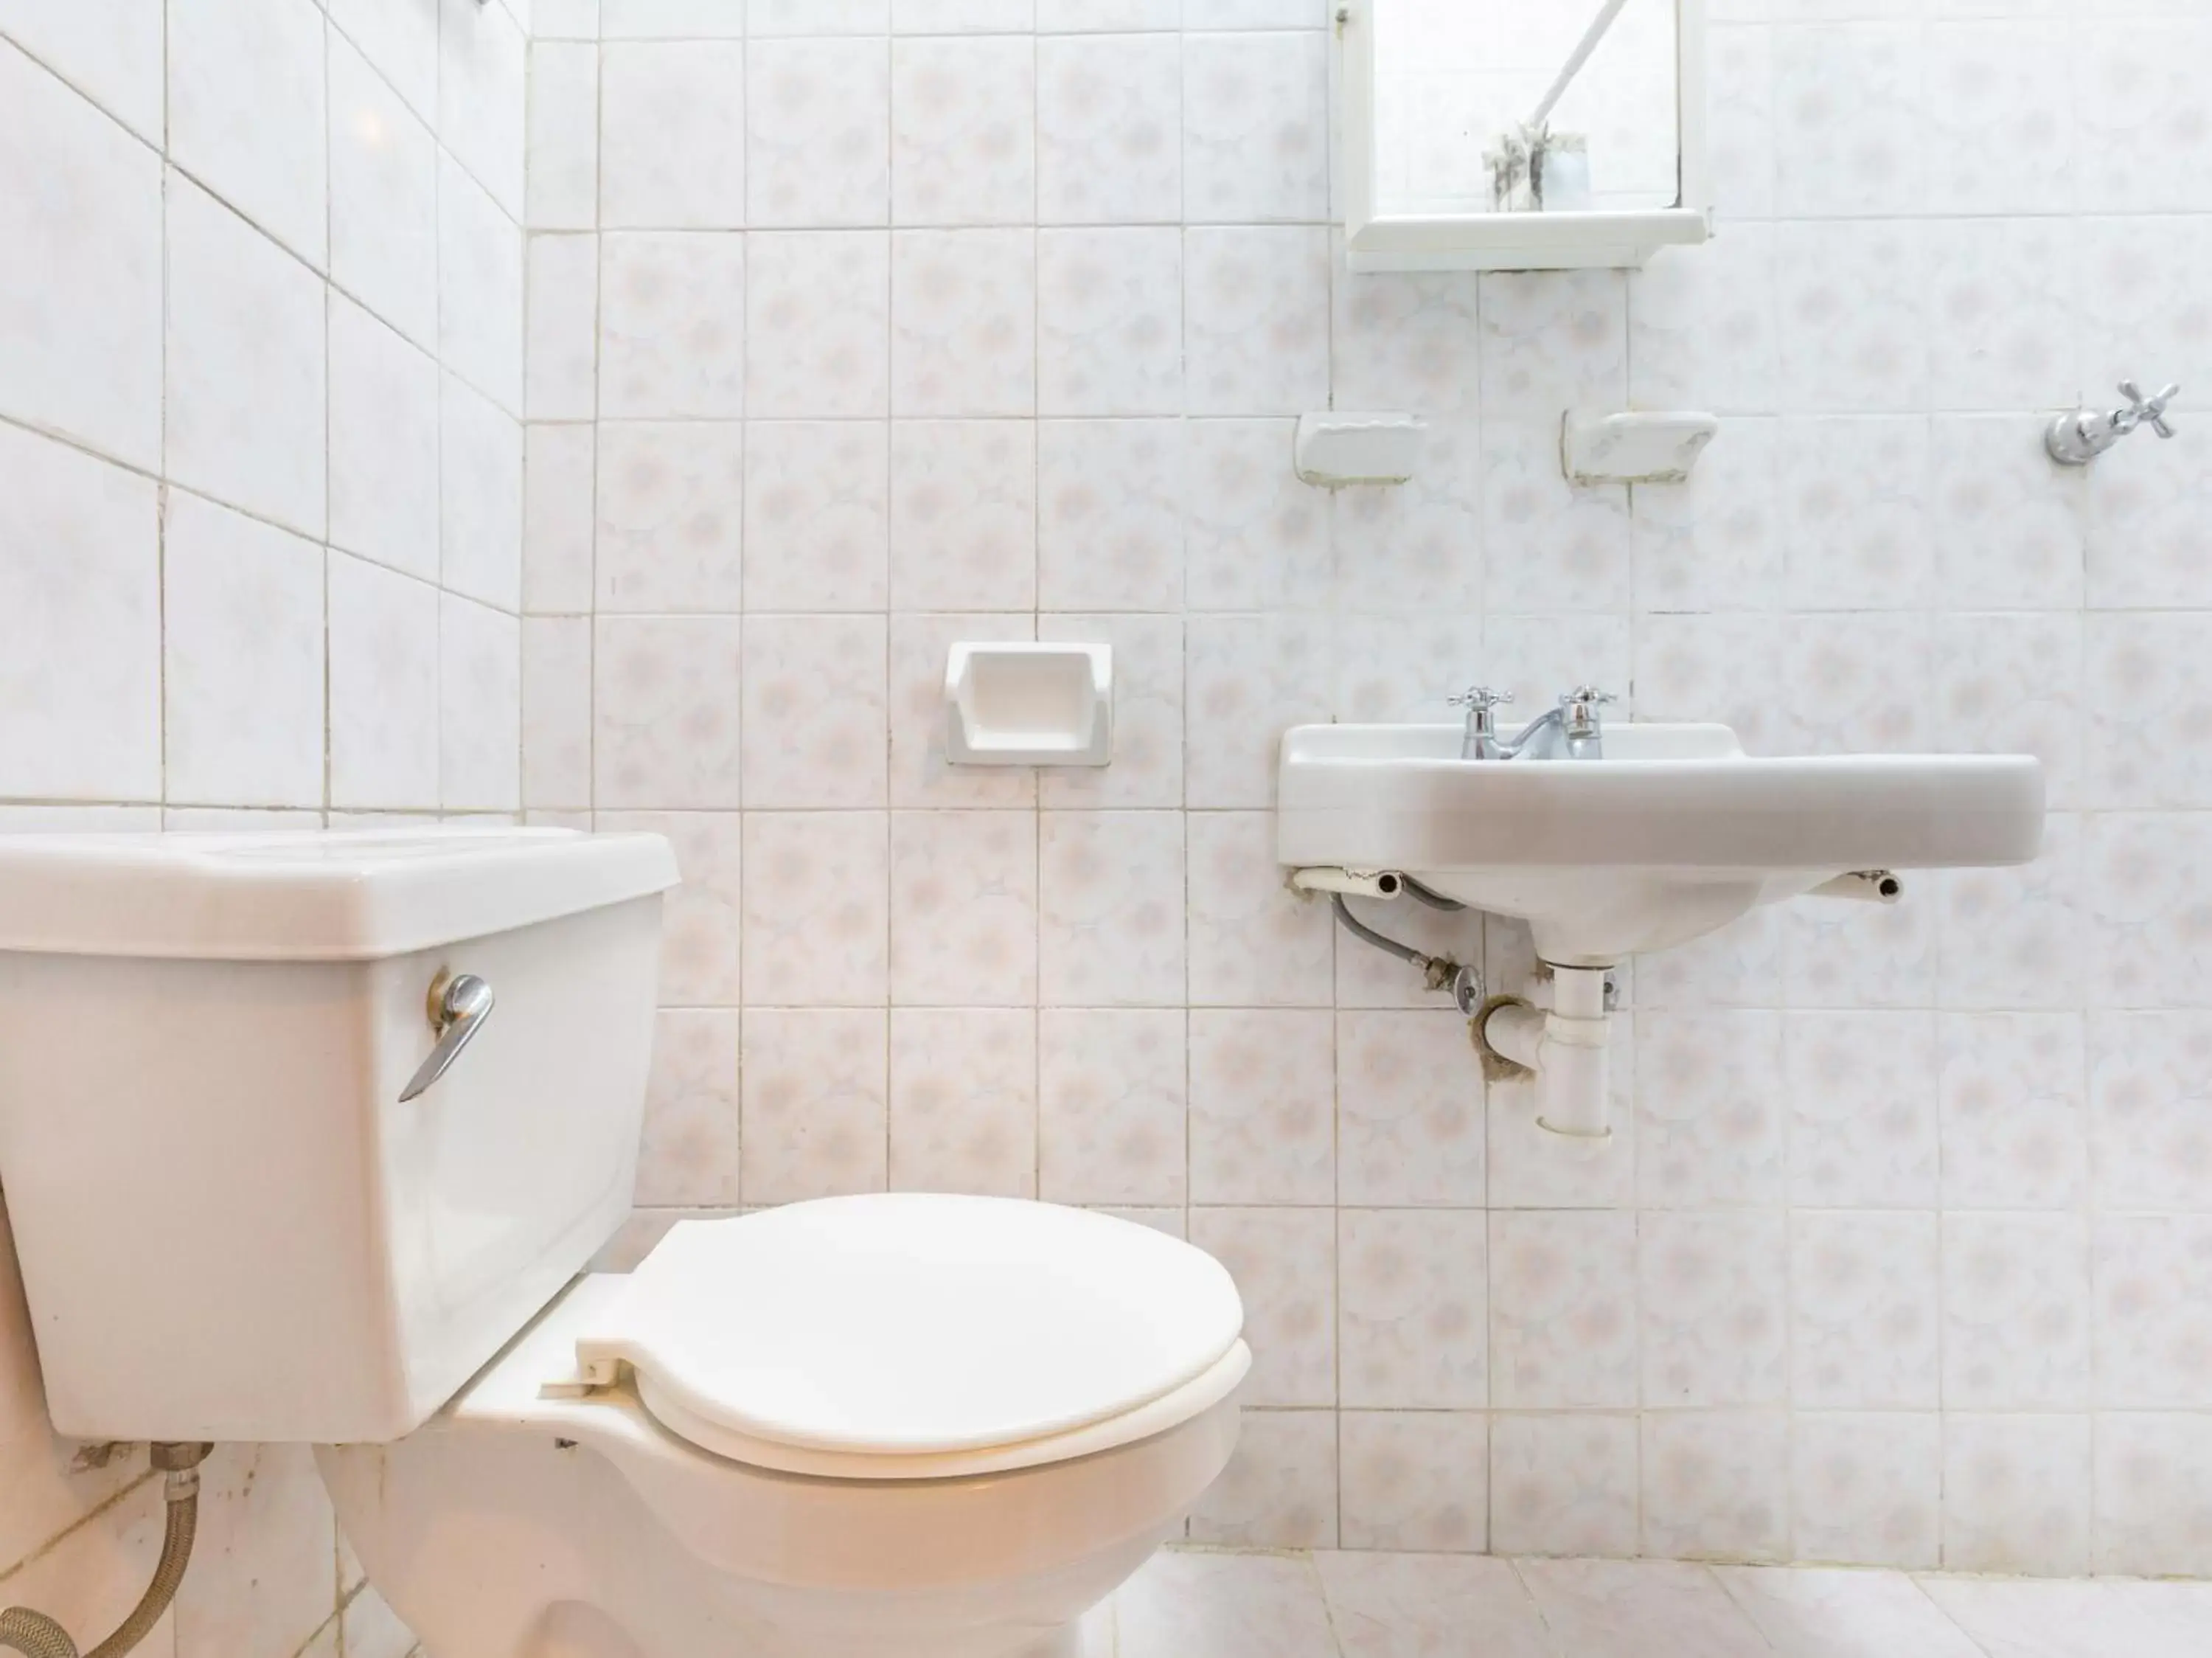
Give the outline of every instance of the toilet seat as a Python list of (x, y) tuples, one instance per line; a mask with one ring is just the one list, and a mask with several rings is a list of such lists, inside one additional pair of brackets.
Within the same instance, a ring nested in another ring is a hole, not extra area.
[(1156, 1230), (1088, 1211), (1016, 1200), (924, 1194), (878, 1194), (800, 1204), (738, 1219), (681, 1222), (630, 1276), (594, 1299), (575, 1336), (579, 1386), (604, 1387), (631, 1375), (640, 1403), (665, 1429), (714, 1454), (781, 1472), (863, 1479), (940, 1478), (1027, 1467), (1091, 1454), (1176, 1427), (1231, 1395), (1249, 1368), (1240, 1300), (1227, 1272), (1206, 1254)]

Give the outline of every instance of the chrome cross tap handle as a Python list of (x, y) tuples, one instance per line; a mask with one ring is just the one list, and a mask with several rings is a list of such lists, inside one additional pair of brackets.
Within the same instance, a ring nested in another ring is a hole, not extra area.
[(1510, 704), (1514, 699), (1513, 692), (1495, 691), (1486, 686), (1476, 686), (1447, 700), (1450, 705), (1468, 710), (1461, 756), (1462, 759), (1492, 759), (1502, 758), (1498, 749), (1493, 710), (1501, 705)]
[(2046, 432), (2046, 449), (2053, 460), (2066, 466), (2085, 466), (2136, 430), (2147, 425), (2162, 439), (2172, 439), (2177, 433), (2166, 417), (2171, 402), (2179, 393), (2179, 385), (2168, 385), (2154, 397), (2145, 398), (2137, 381), (2122, 381), (2119, 390), (2129, 400), (2126, 407), (2104, 411), (2085, 409), (2056, 418)]
[(1600, 759), (1603, 757), (1601, 709), (1617, 701), (1615, 695), (1586, 684), (1564, 695), (1559, 701), (1561, 735), (1570, 759)]
[(2180, 390), (2179, 384), (2169, 384), (2154, 397), (2146, 400), (2136, 381), (2126, 381), (2120, 383), (2119, 390), (2130, 400), (2128, 410), (2114, 411), (2113, 420), (2126, 431), (2131, 431), (2140, 425), (2148, 424), (2161, 440), (2171, 440), (2177, 433), (2166, 418), (2167, 409)]

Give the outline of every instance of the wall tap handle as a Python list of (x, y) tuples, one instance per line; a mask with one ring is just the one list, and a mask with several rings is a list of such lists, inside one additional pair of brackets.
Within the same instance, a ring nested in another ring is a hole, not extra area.
[(1618, 699), (1615, 695), (1589, 685), (1583, 685), (1559, 698), (1559, 705), (1564, 709), (1577, 706), (1602, 706), (1614, 704)]
[(2169, 384), (2153, 398), (2145, 399), (2136, 381), (2122, 381), (2119, 390), (2130, 399), (2130, 408), (2115, 415), (2115, 420), (2127, 430), (2147, 424), (2162, 440), (2176, 436), (2175, 430), (2166, 418), (2169, 405), (2180, 391), (2179, 384)]

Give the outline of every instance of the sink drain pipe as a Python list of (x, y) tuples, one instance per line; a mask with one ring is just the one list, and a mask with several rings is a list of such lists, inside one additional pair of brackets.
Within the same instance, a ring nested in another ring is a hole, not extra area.
[(1579, 1139), (1602, 1140), (1609, 1137), (1609, 1020), (1607, 1009), (1607, 969), (1553, 967), (1553, 1008), (1547, 1011), (1519, 999), (1497, 1002), (1478, 1017), (1476, 1037), (1486, 1050), (1536, 1076), (1539, 1093), (1538, 1125), (1552, 1132)]
[[(171, 1605), (185, 1576), (195, 1539), (200, 1481), (199, 1466), (214, 1448), (208, 1443), (160, 1442), (151, 1446), (152, 1466), (165, 1474), (166, 1526), (163, 1545), (151, 1584), (120, 1627), (82, 1658), (122, 1658), (142, 1643)], [(79, 1650), (64, 1627), (47, 1615), (23, 1607), (0, 1609), (0, 1650), (27, 1655), (27, 1658), (79, 1658)]]

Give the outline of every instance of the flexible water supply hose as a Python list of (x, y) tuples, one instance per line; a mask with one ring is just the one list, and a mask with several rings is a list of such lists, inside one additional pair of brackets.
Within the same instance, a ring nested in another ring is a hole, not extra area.
[(52, 1618), (27, 1607), (0, 1608), (0, 1649), (25, 1655), (25, 1658), (122, 1658), (142, 1643), (173, 1603), (187, 1569), (196, 1535), (200, 1465), (211, 1452), (210, 1444), (155, 1443), (152, 1448), (152, 1466), (164, 1473), (167, 1510), (163, 1545), (152, 1582), (137, 1606), (112, 1636), (82, 1655), (65, 1630)]

